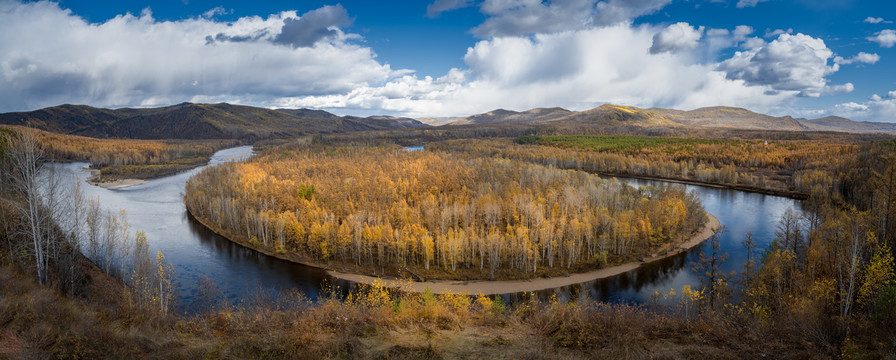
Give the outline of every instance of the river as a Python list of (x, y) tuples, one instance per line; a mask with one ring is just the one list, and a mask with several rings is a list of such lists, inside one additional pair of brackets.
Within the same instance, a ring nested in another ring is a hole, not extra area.
[[(330, 277), (323, 270), (277, 259), (233, 243), (211, 232), (188, 215), (181, 199), (186, 181), (203, 167), (179, 174), (150, 180), (142, 184), (110, 189), (85, 184), (90, 173), (83, 170), (88, 163), (55, 163), (57, 176), (69, 184), (81, 182), (84, 193), (90, 198), (99, 198), (102, 208), (114, 212), (126, 209), (131, 233), (140, 229), (146, 233), (151, 252), (162, 251), (174, 268), (180, 310), (190, 312), (198, 298), (200, 278), (212, 279), (228, 303), (235, 304), (252, 298), (259, 293), (295, 289), (312, 299), (318, 298), (324, 282), (344, 288), (351, 284)], [(776, 196), (702, 186), (686, 185), (698, 193), (706, 210), (716, 215), (729, 230), (721, 235), (722, 250), (731, 256), (722, 268), (727, 272), (740, 270), (747, 255), (740, 243), (747, 230), (752, 230), (759, 254), (772, 239), (781, 214), (788, 208), (801, 212), (800, 201)], [(699, 282), (690, 265), (704, 247), (705, 243), (685, 253), (653, 263), (614, 277), (558, 289), (561, 299), (585, 296), (604, 301), (641, 303), (649, 300), (655, 291), (667, 292), (674, 287), (678, 293), (683, 285), (695, 285)], [(211, 159), (209, 166), (246, 157), (252, 152), (250, 145), (218, 151)], [(649, 185), (662, 186), (663, 182), (637, 179), (620, 179), (634, 186)], [(554, 291), (542, 292), (545, 296)]]

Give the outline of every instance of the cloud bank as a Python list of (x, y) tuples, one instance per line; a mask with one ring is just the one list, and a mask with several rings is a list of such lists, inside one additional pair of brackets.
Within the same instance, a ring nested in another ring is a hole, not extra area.
[[(818, 97), (855, 91), (853, 83), (831, 84), (829, 78), (842, 65), (870, 66), (880, 61), (880, 55), (862, 52), (850, 57), (837, 56), (821, 39), (790, 31), (767, 33), (765, 38), (753, 36), (754, 28), (743, 24), (732, 29), (709, 28), (683, 22), (657, 25), (633, 23), (633, 19), (662, 9), (670, 0), (575, 0), (544, 2), (536, 0), (486, 0), (476, 4), (487, 19), (470, 31), (481, 38), (463, 54), (464, 65), (437, 77), (419, 77), (410, 70), (395, 70), (380, 61), (359, 35), (346, 32), (353, 19), (341, 5), (325, 6), (302, 14), (286, 11), (264, 17), (245, 17), (229, 23), (214, 19), (228, 10), (217, 8), (195, 18), (177, 21), (158, 21), (148, 10), (138, 16), (127, 14), (94, 25), (51, 2), (0, 2), (0, 111), (28, 110), (65, 103), (83, 103), (103, 107), (167, 105), (182, 102), (229, 102), (271, 107), (314, 107), (341, 113), (382, 113), (417, 117), (469, 115), (501, 107), (516, 110), (558, 106), (580, 111), (606, 103), (688, 109), (726, 104), (768, 113), (788, 106), (801, 97)], [(429, 6), (427, 16), (472, 5), (469, 0), (438, 0)], [(883, 108), (884, 98), (857, 107)], [(885, 47), (889, 30), (882, 30), (876, 36)]]
[(0, 71), (0, 111), (28, 110), (65, 103), (83, 103), (99, 106), (149, 106), (187, 101), (226, 101), (238, 103), (262, 103), (269, 98), (344, 93), (356, 88), (382, 82), (406, 72), (392, 70), (388, 65), (379, 63), (371, 49), (351, 42), (357, 35), (345, 34), (340, 28), (350, 21), (342, 6), (327, 6), (299, 16), (292, 10), (264, 17), (245, 17), (231, 23), (215, 21), (212, 17), (223, 10), (213, 10), (206, 16), (178, 21), (157, 21), (147, 9), (138, 16), (127, 14), (96, 24), (92, 24), (51, 2), (42, 1), (30, 3), (0, 2)]

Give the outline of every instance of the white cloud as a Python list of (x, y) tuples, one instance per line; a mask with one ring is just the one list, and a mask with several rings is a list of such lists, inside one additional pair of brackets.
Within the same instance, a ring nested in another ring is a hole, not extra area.
[(207, 18), (211, 18), (220, 15), (225, 15), (233, 13), (233, 10), (228, 10), (221, 6), (219, 6), (209, 10), (202, 14), (202, 17)]
[(480, 5), (481, 12), (488, 18), (473, 30), (473, 34), (482, 38), (525, 35), (529, 34), (579, 30), (593, 26), (604, 26), (628, 22), (637, 17), (655, 12), (671, 2), (671, 0), (603, 0), (575, 0), (544, 2), (540, 0), (485, 0)]
[(841, 109), (851, 113), (858, 112), (864, 112), (869, 110), (869, 107), (866, 105), (860, 104), (853, 102), (846, 103), (835, 105), (835, 108)]
[(782, 34), (793, 34), (793, 28), (789, 28), (785, 30), (781, 29), (777, 29), (772, 31), (771, 30), (767, 30), (764, 36), (764, 37), (768, 38), (777, 37), (781, 35)]
[(752, 34), (755, 30), (751, 27), (746, 25), (738, 25), (733, 32), (735, 42), (736, 41), (742, 41), (746, 40), (748, 35)]
[(457, 9), (467, 7), (473, 4), (473, 0), (437, 0), (427, 6), (427, 16), (431, 18), (436, 17), (442, 13), (448, 11)]
[(736, 5), (737, 8), (751, 7), (755, 7), (758, 3), (763, 2), (769, 0), (739, 0)]
[(882, 47), (888, 48), (893, 47), (896, 42), (896, 30), (888, 29), (877, 32), (874, 36), (866, 38), (866, 39), (878, 43)]
[(821, 95), (832, 95), (843, 94), (852, 92), (855, 88), (852, 83), (844, 83), (846, 84), (826, 86), (822, 90)]
[(868, 17), (863, 21), (866, 23), (876, 24), (883, 23), (892, 23), (892, 21), (887, 21), (884, 19), (880, 17)]
[(726, 73), (728, 79), (745, 81), (748, 85), (766, 85), (777, 91), (798, 91), (801, 96), (816, 97), (830, 93), (842, 92), (850, 87), (845, 84), (833, 89), (826, 89), (827, 83), (826, 76), (838, 70), (839, 65), (828, 66), (827, 62), (834, 53), (824, 45), (823, 40), (802, 34), (791, 35), (782, 33), (777, 39), (760, 47), (741, 52), (736, 52), (733, 57), (719, 64), (717, 69)]
[[(63, 103), (85, 103), (97, 106), (163, 105), (194, 99), (217, 99), (221, 101), (252, 103), (276, 97), (343, 93), (352, 89), (382, 82), (402, 73), (376, 61), (371, 49), (346, 41), (357, 35), (345, 34), (336, 26), (344, 21), (338, 7), (325, 7), (331, 16), (318, 17), (316, 23), (296, 31), (297, 37), (285, 37), (284, 32), (290, 33), (290, 24), (302, 21), (295, 12), (284, 12), (266, 17), (245, 17), (231, 23), (220, 22), (204, 17), (175, 21), (157, 21), (147, 10), (141, 16), (121, 15), (102, 23), (92, 24), (51, 2), (17, 3), (0, 3), (0, 57), (0, 111), (26, 110)], [(273, 43), (282, 35), (280, 41), (290, 47)], [(214, 39), (218, 34), (223, 41)]]
[(848, 59), (838, 56), (835, 57), (833, 61), (837, 64), (850, 64), (857, 63), (874, 64), (880, 60), (880, 56), (876, 53), (872, 54), (861, 52), (856, 55)]
[[(674, 53), (684, 50), (688, 50), (696, 48), (701, 37), (704, 31), (704, 27), (694, 28), (684, 21), (670, 25), (654, 35), (652, 45), (649, 50), (651, 54), (657, 54), (665, 52)], [(713, 33), (721, 34), (717, 30)], [(723, 33), (727, 35), (727, 30)]]
[(841, 116), (855, 120), (885, 122), (896, 122), (896, 91), (890, 91), (887, 98), (883, 98), (876, 94), (870, 96), (868, 101), (862, 103), (850, 102), (836, 105), (831, 112)]
[(588, 109), (604, 103), (616, 103), (638, 106), (660, 106), (690, 109), (703, 106), (724, 105), (742, 106), (761, 111), (772, 108), (796, 95), (797, 91), (770, 92), (771, 87), (763, 85), (749, 86), (742, 80), (726, 79), (725, 73), (713, 70), (713, 65), (695, 64), (687, 51), (649, 55), (654, 36), (660, 29), (653, 27), (618, 24), (613, 26), (523, 37), (504, 37), (480, 41), (468, 50), (464, 58), (468, 70), (453, 70), (448, 76), (438, 79), (407, 77), (394, 80), (383, 86), (360, 88), (343, 95), (281, 98), (278, 104), (343, 109), (363, 109), (378, 108), (411, 116), (446, 116), (467, 115), (501, 108), (524, 110), (536, 107), (560, 106), (575, 110)]

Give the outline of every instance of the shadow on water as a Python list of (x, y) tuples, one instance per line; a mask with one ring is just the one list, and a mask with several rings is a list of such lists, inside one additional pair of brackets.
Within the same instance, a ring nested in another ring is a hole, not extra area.
[[(213, 279), (220, 286), (233, 287), (224, 290), (229, 294), (227, 301), (234, 304), (239, 302), (255, 291), (267, 291), (272, 290), (276, 293), (284, 290), (297, 291), (312, 300), (319, 298), (322, 294), (323, 284), (337, 285), (340, 289), (348, 289), (352, 284), (347, 281), (332, 278), (322, 269), (303, 265), (272, 257), (230, 241), (210, 230), (185, 211), (183, 215), (192, 235), (206, 251), (228, 264), (229, 269), (238, 272), (244, 271), (251, 272), (255, 278), (243, 283), (235, 283), (226, 279)], [(192, 296), (183, 299), (189, 302), (195, 296), (198, 290), (194, 288), (190, 290)]]

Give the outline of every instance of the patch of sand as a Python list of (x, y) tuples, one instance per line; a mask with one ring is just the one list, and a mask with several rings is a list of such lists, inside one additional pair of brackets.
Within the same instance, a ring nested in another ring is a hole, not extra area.
[(84, 168), (84, 171), (90, 172), (91, 176), (87, 181), (89, 184), (109, 189), (117, 189), (139, 184), (146, 183), (146, 180), (138, 179), (122, 179), (113, 181), (109, 181), (101, 182), (96, 181), (100, 173), (100, 171), (96, 169)]

